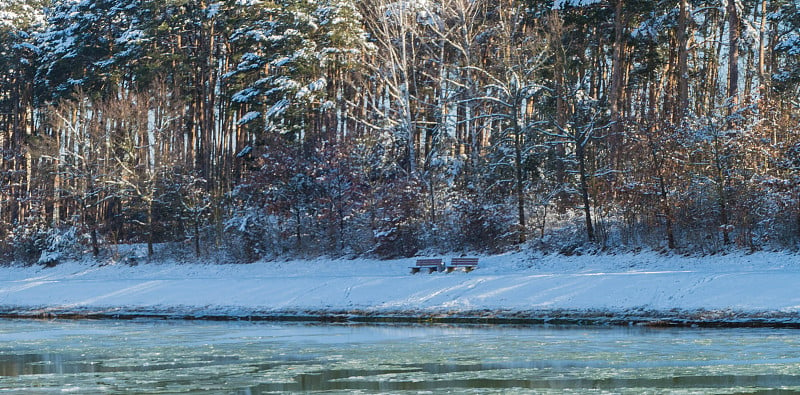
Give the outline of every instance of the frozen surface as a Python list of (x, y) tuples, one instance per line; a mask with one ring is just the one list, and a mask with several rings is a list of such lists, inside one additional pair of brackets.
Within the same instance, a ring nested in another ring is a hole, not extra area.
[(83, 262), (67, 262), (53, 268), (35, 267), (0, 267), (0, 312), (29, 314), (70, 313), (251, 316), (276, 314), (437, 315), (476, 317), (556, 317), (566, 315), (614, 317), (641, 317), (673, 319), (745, 321), (766, 319), (784, 322), (800, 322), (800, 258), (795, 254), (765, 253), (695, 257), (664, 256), (652, 253), (594, 256), (557, 256), (531, 257), (524, 253), (480, 257), (480, 268), (470, 273), (459, 272), (410, 275), (408, 267), (416, 260), (328, 260), (265, 262), (243, 265), (226, 264), (144, 263), (134, 266), (123, 264), (100, 265)]
[(138, 321), (0, 320), (0, 386), (4, 393), (51, 393), (71, 391), (77, 393), (301, 393), (330, 391), (338, 393), (583, 393), (676, 394), (756, 393), (783, 390), (791, 393), (800, 389), (800, 336), (795, 330), (759, 328), (713, 329), (622, 327), (386, 325), (338, 325), (146, 320)]

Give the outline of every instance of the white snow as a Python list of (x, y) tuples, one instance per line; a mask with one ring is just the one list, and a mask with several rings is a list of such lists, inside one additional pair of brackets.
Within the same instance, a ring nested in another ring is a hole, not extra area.
[(559, 10), (564, 8), (567, 6), (577, 7), (581, 7), (593, 5), (601, 2), (601, 0), (554, 0), (552, 9)]
[(254, 120), (259, 117), (261, 113), (257, 111), (250, 111), (240, 118), (236, 123), (241, 126), (246, 124)]
[(459, 272), (410, 275), (409, 267), (416, 259), (384, 261), (362, 259), (262, 262), (252, 264), (144, 263), (132, 266), (123, 263), (104, 265), (68, 261), (53, 268), (38, 266), (0, 268), (0, 313), (41, 314), (87, 313), (116, 314), (205, 315), (240, 316), (284, 314), (331, 314), (474, 317), (557, 317), (564, 314), (603, 317), (644, 317), (654, 319), (746, 321), (770, 319), (782, 322), (800, 322), (800, 256), (784, 253), (764, 253), (698, 257), (665, 256), (654, 253), (590, 256), (554, 256), (533, 257), (525, 253), (481, 257), (479, 268), (470, 273)]

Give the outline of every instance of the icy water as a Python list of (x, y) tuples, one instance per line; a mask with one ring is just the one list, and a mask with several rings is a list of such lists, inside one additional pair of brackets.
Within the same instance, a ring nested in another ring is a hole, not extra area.
[(790, 393), (800, 390), (800, 331), (784, 329), (670, 329), (603, 327), (550, 327), (367, 325), (349, 325), (146, 321), (54, 321), (0, 320), (0, 393), (200, 393), (257, 394), (297, 392), (359, 393), (687, 393)]

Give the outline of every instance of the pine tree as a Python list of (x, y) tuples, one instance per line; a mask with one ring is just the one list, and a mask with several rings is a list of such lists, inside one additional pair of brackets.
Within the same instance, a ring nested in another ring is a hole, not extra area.
[(130, 72), (142, 53), (142, 43), (146, 38), (141, 28), (141, 24), (146, 15), (137, 15), (138, 11), (143, 9), (136, 0), (56, 0), (47, 15), (47, 29), (38, 36), (37, 43), (43, 54), (38, 75), (38, 81), (43, 90), (48, 93), (46, 99), (55, 99), (69, 96), (76, 87), (80, 87), (84, 92), (105, 96), (115, 94), (118, 88), (127, 84), (132, 80)]
[(39, 192), (31, 179), (34, 171), (33, 157), (29, 146), (29, 142), (34, 132), (35, 105), (34, 88), (31, 82), (34, 78), (36, 65), (41, 52), (34, 44), (33, 35), (42, 28), (44, 17), (42, 10), (45, 0), (0, 0), (0, 220), (3, 224), (0, 228), (0, 237), (12, 234), (14, 223), (18, 228), (18, 234), (27, 234), (29, 222), (38, 222), (35, 214), (38, 204), (34, 197)]
[(225, 75), (233, 81), (231, 85), (242, 88), (231, 97), (241, 111), (239, 125), (257, 125), (266, 132), (280, 134), (292, 141), (303, 141), (313, 137), (316, 119), (321, 112), (328, 111), (336, 106), (336, 95), (344, 88), (338, 78), (362, 55), (366, 46), (364, 33), (360, 28), (360, 16), (351, 1), (332, 1), (314, 2), (299, 0), (292, 0), (273, 6), (263, 6), (250, 10), (251, 18), (240, 21), (241, 25), (230, 38), (240, 53), (236, 67)]

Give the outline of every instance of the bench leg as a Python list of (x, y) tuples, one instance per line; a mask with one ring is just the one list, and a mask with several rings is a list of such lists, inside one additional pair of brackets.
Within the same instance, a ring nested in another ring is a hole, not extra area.
[(411, 274), (417, 274), (415, 273), (419, 272), (420, 268), (411, 268)]

